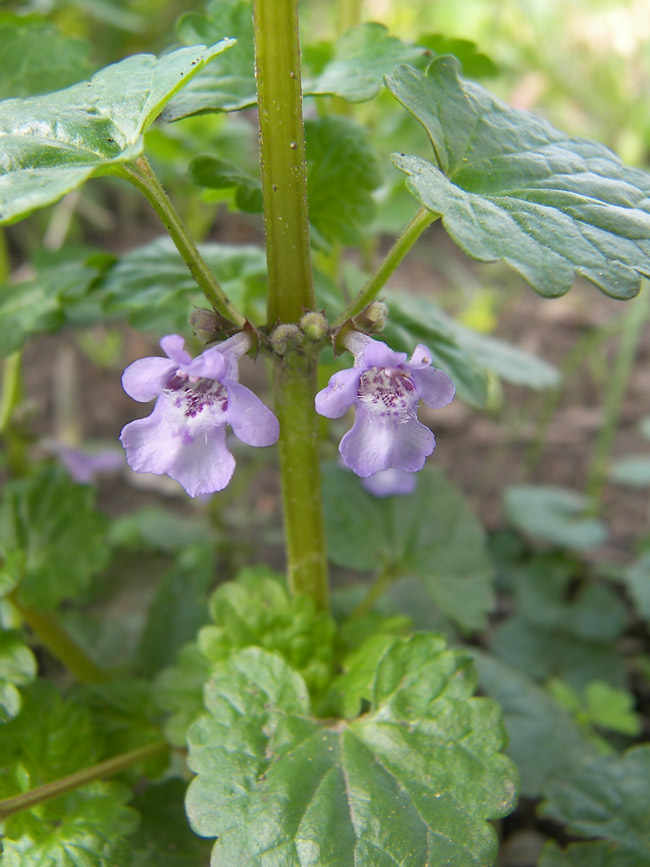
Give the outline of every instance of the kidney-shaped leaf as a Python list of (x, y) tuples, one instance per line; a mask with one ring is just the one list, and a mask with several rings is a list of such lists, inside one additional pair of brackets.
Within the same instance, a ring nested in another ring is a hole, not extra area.
[(601, 144), (568, 136), (526, 111), (512, 109), (476, 84), (460, 79), (458, 62), (448, 55), (434, 60), (426, 74), (402, 65), (386, 81), (390, 92), (424, 125), (435, 151), (435, 164), (416, 156), (393, 155), (394, 164), (408, 175), (408, 187), (423, 205), (439, 215), (452, 238), (467, 254), (480, 261), (502, 260), (513, 267), (543, 296), (560, 296), (570, 289), (577, 273), (614, 297), (625, 299), (637, 294), (641, 275), (650, 274), (650, 174), (623, 166), (617, 156)]
[(212, 865), (248, 864), (252, 867), (275, 863), (290, 867), (331, 864), (340, 867), (424, 867), (438, 865), (492, 865), (496, 852), (496, 836), (485, 820), (505, 815), (512, 808), (516, 787), (514, 767), (499, 751), (505, 742), (498, 706), (488, 699), (472, 698), (476, 680), (466, 655), (446, 650), (440, 636), (421, 634), (408, 640), (397, 640), (380, 660), (373, 685), (371, 711), (353, 721), (324, 722), (311, 718), (305, 683), (283, 660), (256, 647), (239, 652), (215, 672), (206, 687), (207, 714), (189, 729), (190, 765), (199, 776), (189, 786), (187, 812), (197, 834), (217, 838), (212, 857)]
[(233, 40), (225, 39), (212, 47), (198, 46), (180, 49), (160, 58), (150, 55), (135, 55), (101, 70), (90, 80), (46, 96), (6, 100), (0, 104), (0, 223), (14, 222), (36, 209), (52, 203), (93, 176), (139, 156), (143, 148), (142, 134), (176, 92), (211, 60), (233, 44)]

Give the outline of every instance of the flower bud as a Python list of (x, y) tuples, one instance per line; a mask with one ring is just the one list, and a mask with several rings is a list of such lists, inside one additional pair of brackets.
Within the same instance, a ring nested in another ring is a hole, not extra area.
[(328, 335), (329, 327), (327, 319), (323, 312), (312, 311), (306, 312), (300, 321), (300, 326), (307, 337), (314, 342), (321, 340)]
[(272, 333), (270, 337), (270, 343), (273, 350), (278, 356), (284, 356), (290, 350), (298, 347), (304, 342), (304, 335), (300, 328), (294, 324), (280, 324)]
[(383, 331), (388, 321), (388, 305), (381, 301), (373, 301), (357, 316), (355, 316), (354, 323), (361, 331), (368, 331), (372, 332)]

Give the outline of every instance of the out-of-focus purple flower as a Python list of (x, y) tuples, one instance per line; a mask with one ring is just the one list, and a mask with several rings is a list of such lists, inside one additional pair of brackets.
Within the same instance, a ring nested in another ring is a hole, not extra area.
[(357, 407), (354, 426), (342, 438), (339, 449), (345, 464), (358, 475), (364, 478), (393, 467), (408, 473), (419, 471), (435, 447), (435, 437), (429, 428), (417, 421), (417, 409), (420, 398), (431, 408), (441, 408), (453, 399), (455, 388), (450, 378), (442, 371), (431, 367), (433, 354), (424, 346), (418, 344), (409, 362), (405, 353), (394, 352), (386, 344), (353, 331), (345, 340), (345, 345), (355, 355), (354, 367), (334, 374), (327, 387), (316, 395), (316, 411), (327, 418), (339, 418), (352, 406)]
[(365, 489), (374, 496), (379, 498), (383, 498), (391, 496), (403, 496), (412, 493), (416, 486), (417, 479), (413, 473), (394, 468), (389, 468), (362, 479), (362, 484)]
[(168, 335), (159, 342), (167, 357), (148, 357), (136, 361), (125, 370), (122, 379), (123, 389), (134, 399), (143, 402), (158, 398), (151, 415), (127, 424), (122, 431), (120, 439), (127, 452), (127, 461), (133, 470), (142, 473), (166, 474), (180, 483), (191, 497), (223, 490), (229, 482), (235, 469), (235, 461), (225, 442), (227, 423), (240, 440), (252, 446), (267, 446), (277, 442), (280, 426), (273, 413), (247, 388), (238, 382), (238, 359), (250, 348), (250, 337), (242, 332), (222, 343), (208, 349), (194, 359), (184, 350), (184, 339), (177, 335)]
[(97, 474), (101, 472), (114, 472), (124, 467), (124, 457), (123, 453), (114, 449), (102, 449), (95, 452), (88, 452), (81, 449), (59, 444), (51, 444), (50, 449), (59, 459), (74, 480), (79, 483), (86, 484), (92, 482)]

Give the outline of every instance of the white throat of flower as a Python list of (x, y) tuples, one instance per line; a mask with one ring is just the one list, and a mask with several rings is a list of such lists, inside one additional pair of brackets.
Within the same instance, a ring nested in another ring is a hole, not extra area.
[(414, 415), (418, 400), (416, 387), (409, 373), (398, 368), (382, 368), (372, 367), (361, 376), (358, 391), (359, 400), (366, 410), (377, 416), (396, 423), (407, 423)]

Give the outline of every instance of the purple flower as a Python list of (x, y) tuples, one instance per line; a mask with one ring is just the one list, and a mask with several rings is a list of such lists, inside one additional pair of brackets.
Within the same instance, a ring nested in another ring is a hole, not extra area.
[(364, 478), (361, 484), (370, 493), (374, 496), (379, 498), (383, 498), (391, 496), (402, 496), (412, 493), (416, 485), (416, 477), (411, 473), (395, 468), (390, 468)]
[(442, 371), (431, 367), (432, 353), (422, 344), (417, 346), (409, 362), (405, 353), (393, 352), (387, 345), (353, 331), (344, 342), (355, 357), (354, 368), (335, 373), (328, 386), (316, 395), (316, 411), (327, 418), (339, 418), (353, 405), (357, 406), (354, 426), (342, 438), (339, 449), (345, 464), (358, 475), (364, 478), (390, 468), (412, 473), (420, 470), (435, 447), (435, 437), (429, 428), (417, 421), (417, 409), (420, 398), (431, 408), (441, 408), (452, 400), (455, 390), (451, 379)]
[(238, 382), (238, 359), (250, 348), (250, 338), (243, 332), (193, 358), (184, 350), (184, 339), (177, 335), (168, 335), (159, 342), (167, 357), (148, 357), (136, 361), (125, 370), (122, 379), (123, 388), (133, 399), (144, 402), (158, 397), (151, 415), (127, 424), (119, 437), (127, 453), (127, 462), (135, 472), (166, 474), (180, 483), (191, 497), (212, 493), (226, 488), (234, 471), (235, 461), (225, 443), (226, 425), (230, 425), (238, 438), (249, 445), (267, 446), (277, 442), (280, 426), (273, 413), (247, 388)]
[(91, 483), (99, 472), (112, 472), (121, 469), (124, 465), (124, 457), (123, 453), (114, 449), (102, 449), (92, 453), (76, 448), (60, 444), (52, 444), (50, 448), (58, 457), (74, 481), (83, 484)]

